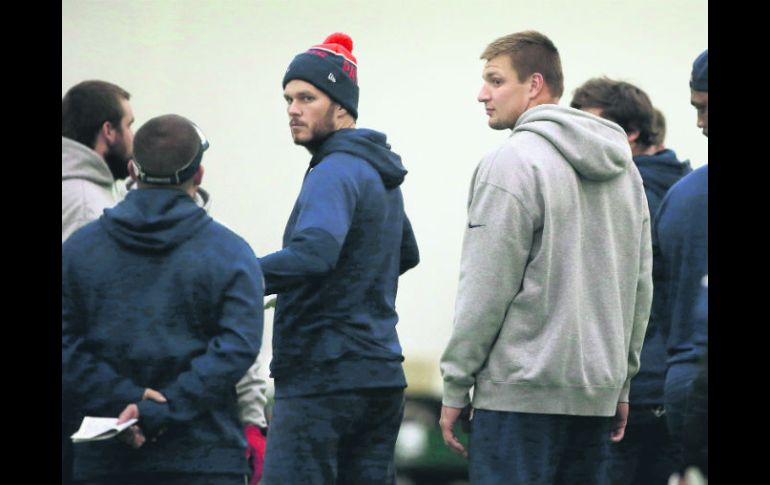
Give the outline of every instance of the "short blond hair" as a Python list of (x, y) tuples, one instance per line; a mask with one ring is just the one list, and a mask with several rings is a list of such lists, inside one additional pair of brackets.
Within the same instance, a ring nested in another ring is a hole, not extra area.
[(511, 34), (498, 38), (487, 46), (480, 58), (488, 61), (501, 55), (507, 55), (510, 59), (514, 70), (518, 73), (519, 81), (523, 81), (536, 72), (541, 74), (552, 95), (558, 98), (562, 96), (564, 89), (564, 82), (559, 52), (551, 40), (541, 33), (534, 31), (524, 31)]

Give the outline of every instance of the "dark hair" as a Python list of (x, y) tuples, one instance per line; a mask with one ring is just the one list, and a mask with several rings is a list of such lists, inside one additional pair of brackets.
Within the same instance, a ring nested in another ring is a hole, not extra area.
[[(177, 185), (189, 179), (197, 170), (202, 152), (206, 149), (202, 145), (203, 141), (197, 131), (194, 124), (186, 118), (175, 114), (169, 114), (152, 118), (139, 128), (134, 137), (134, 162), (147, 175), (146, 179), (140, 178), (143, 182), (152, 184)], [(190, 168), (178, 177), (174, 175), (186, 167)]]
[(122, 88), (109, 82), (96, 80), (88, 80), (71, 87), (62, 99), (62, 136), (72, 139), (89, 147), (93, 148), (99, 131), (106, 120), (110, 122), (117, 130), (121, 131), (121, 119), (125, 114), (120, 101), (130, 99), (130, 94)]
[(654, 111), (654, 116), (652, 124), (652, 135), (651, 139), (652, 145), (663, 145), (665, 141), (666, 131), (666, 122), (665, 117), (661, 111), (657, 107)]
[(501, 37), (489, 44), (481, 55), (480, 58), (488, 61), (500, 55), (506, 55), (510, 58), (513, 69), (517, 72), (520, 83), (536, 72), (541, 74), (552, 95), (556, 97), (561, 97), (564, 90), (564, 81), (559, 53), (552, 41), (544, 35), (535, 31), (524, 31)]
[(654, 109), (648, 95), (641, 89), (627, 82), (613, 80), (606, 77), (590, 79), (575, 90), (570, 106), (577, 109), (590, 108), (602, 108), (602, 117), (619, 124), (626, 132), (639, 131), (637, 142), (645, 146), (651, 146), (656, 144), (653, 126)]

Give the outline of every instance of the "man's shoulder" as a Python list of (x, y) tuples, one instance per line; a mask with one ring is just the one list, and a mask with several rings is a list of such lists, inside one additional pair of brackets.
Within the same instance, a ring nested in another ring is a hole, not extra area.
[(694, 170), (677, 181), (668, 191), (666, 198), (673, 200), (683, 198), (687, 199), (698, 195), (708, 194), (708, 164)]
[(367, 160), (365, 156), (359, 154), (355, 154), (343, 151), (334, 151), (325, 155), (319, 164), (314, 167), (313, 171), (322, 171), (344, 173), (351, 173), (359, 171), (362, 169), (373, 168)]
[(78, 225), (74, 225), (69, 228), (70, 233), (66, 236), (66, 240), (62, 241), (62, 257), (66, 254), (71, 256), (83, 253), (90, 258), (91, 254), (91, 248), (95, 245), (101, 244), (102, 238), (106, 233), (96, 217), (90, 220), (80, 220)]
[(246, 240), (240, 235), (223, 223), (211, 217), (209, 222), (200, 233), (193, 237), (199, 237), (201, 242), (206, 245), (207, 249), (217, 254), (223, 249), (228, 248), (227, 257), (233, 257), (233, 253), (256, 258), (254, 251)]
[(324, 181), (326, 183), (358, 186), (372, 180), (379, 180), (380, 176), (376, 169), (363, 156), (344, 152), (334, 152), (325, 156), (322, 161), (312, 169), (308, 176), (308, 180), (314, 182)]
[(479, 164), (479, 174), (494, 178), (518, 178), (523, 177), (528, 179), (536, 174), (536, 160), (528, 155), (528, 148), (530, 145), (526, 136), (520, 136), (517, 134), (510, 137), (483, 156)]

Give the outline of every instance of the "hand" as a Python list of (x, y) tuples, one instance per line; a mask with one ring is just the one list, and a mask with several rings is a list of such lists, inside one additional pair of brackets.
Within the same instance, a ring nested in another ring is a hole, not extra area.
[(461, 415), (463, 408), (457, 408), (446, 406), (442, 406), (441, 415), (439, 422), (441, 429), (444, 442), (451, 450), (467, 458), (468, 454), (464, 447), (456, 437), (453, 428), (455, 423)]
[(247, 424), (244, 429), (247, 440), (246, 457), (253, 469), (252, 477), (248, 485), (258, 485), (262, 478), (265, 448), (266, 444), (266, 437), (256, 425), (252, 424)]
[(150, 399), (156, 402), (161, 403), (165, 403), (168, 401), (163, 394), (155, 390), (150, 388), (146, 388), (143, 393), (142, 400)]
[(615, 417), (613, 419), (612, 429), (611, 430), (610, 441), (614, 443), (620, 442), (623, 438), (628, 418), (629, 410), (629, 403), (625, 402), (621, 402), (617, 404), (617, 409)]
[[(142, 446), (146, 440), (144, 434), (138, 425), (134, 424), (119, 434), (117, 437), (126, 444), (136, 449)], [(119, 424), (132, 419), (139, 419), (139, 411), (137, 405), (132, 403), (127, 406), (119, 415), (117, 423)]]

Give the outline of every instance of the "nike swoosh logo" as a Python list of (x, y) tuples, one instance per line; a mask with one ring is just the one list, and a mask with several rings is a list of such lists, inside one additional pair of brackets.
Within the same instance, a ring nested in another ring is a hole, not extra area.
[(475, 224), (477, 225), (471, 224), (469, 221), (468, 226), (468, 228), (473, 228), (482, 227), (486, 225), (484, 224)]

